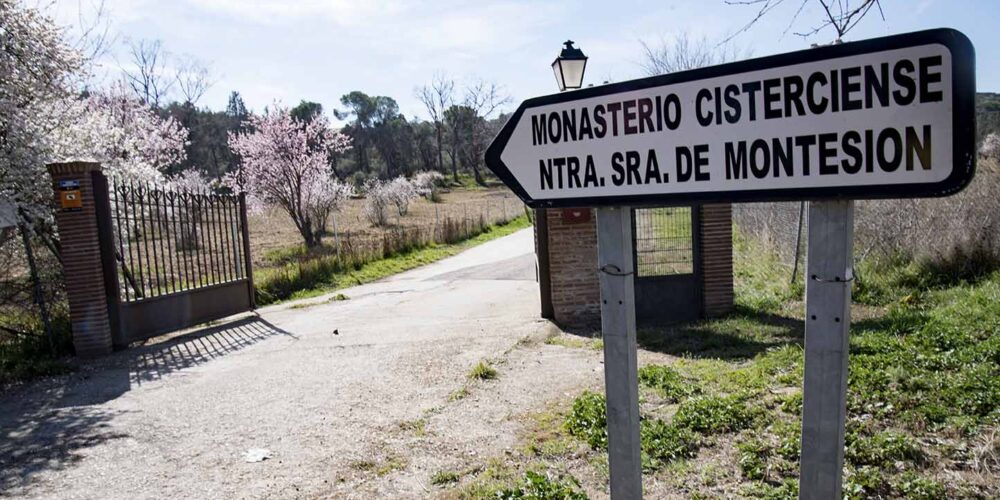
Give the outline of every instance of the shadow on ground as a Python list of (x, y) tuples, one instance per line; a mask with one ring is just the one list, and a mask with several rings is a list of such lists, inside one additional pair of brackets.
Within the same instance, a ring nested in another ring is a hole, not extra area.
[(99, 406), (116, 398), (133, 388), (180, 370), (193, 367), (227, 355), (276, 335), (295, 336), (256, 316), (251, 317), (198, 330), (163, 341), (126, 350), (84, 365), (80, 371), (67, 376), (49, 378), (25, 385), (0, 396), (0, 496), (28, 485), (34, 475), (46, 470), (59, 470), (69, 468), (83, 457), (85, 450), (104, 442), (129, 437), (114, 429), (113, 420), (124, 413)]
[(296, 338), (294, 334), (278, 328), (269, 322), (258, 316), (252, 316), (241, 320), (200, 330), (159, 343), (140, 347), (127, 351), (130, 378), (130, 382), (138, 386), (145, 382), (159, 379), (172, 372), (199, 365), (242, 349), (275, 335), (283, 335)]
[[(637, 333), (638, 346), (645, 350), (683, 357), (734, 360), (749, 359), (770, 349), (792, 344), (802, 345), (803, 340), (804, 322), (800, 319), (747, 309), (739, 309), (731, 314), (720, 318), (661, 326), (640, 326)], [(579, 327), (563, 330), (567, 333), (587, 338), (592, 338), (601, 336), (600, 327)]]

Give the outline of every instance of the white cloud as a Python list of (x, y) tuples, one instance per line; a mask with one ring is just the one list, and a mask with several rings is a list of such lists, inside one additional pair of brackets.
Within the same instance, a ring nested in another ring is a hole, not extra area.
[(398, 2), (383, 0), (296, 0), (292, 1), (282, 0), (186, 0), (190, 7), (227, 16), (243, 18), (258, 23), (276, 23), (319, 18), (343, 26), (354, 26), (370, 22), (388, 15), (392, 15), (402, 10), (402, 6)]

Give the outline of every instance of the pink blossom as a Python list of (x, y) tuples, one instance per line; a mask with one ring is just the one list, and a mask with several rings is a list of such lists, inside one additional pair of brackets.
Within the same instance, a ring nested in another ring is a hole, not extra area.
[(246, 192), (249, 207), (257, 212), (268, 206), (278, 206), (290, 216), (308, 246), (318, 245), (330, 214), (339, 209), (341, 203), (351, 195), (353, 189), (331, 177), (329, 165), (331, 155), (350, 149), (350, 138), (332, 129), (326, 117), (318, 116), (306, 124), (291, 117), (288, 108), (276, 104), (263, 115), (250, 117), (248, 132), (230, 134), (229, 143), (232, 150), (241, 160), (241, 170), (224, 178), (224, 184), (237, 191)]

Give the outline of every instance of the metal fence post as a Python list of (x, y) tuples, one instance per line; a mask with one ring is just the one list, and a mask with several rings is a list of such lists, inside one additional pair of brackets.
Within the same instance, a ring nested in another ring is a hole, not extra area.
[(249, 229), (247, 219), (246, 194), (241, 192), (238, 197), (240, 212), (240, 223), (242, 231), (242, 241), (244, 252), (244, 264), (246, 267), (246, 274), (248, 282), (249, 296), (249, 301), (251, 309), (256, 309), (255, 294), (255, 290), (253, 276), (252, 260), (250, 247)]

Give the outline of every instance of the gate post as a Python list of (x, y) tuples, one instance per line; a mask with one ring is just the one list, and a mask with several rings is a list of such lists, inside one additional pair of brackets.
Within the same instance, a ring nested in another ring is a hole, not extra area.
[(94, 357), (110, 353), (113, 349), (112, 331), (103, 272), (92, 172), (100, 172), (101, 164), (90, 162), (67, 162), (46, 165), (54, 183), (55, 218), (60, 237), (64, 279), (70, 311), (73, 341), (77, 355), (84, 357)]

